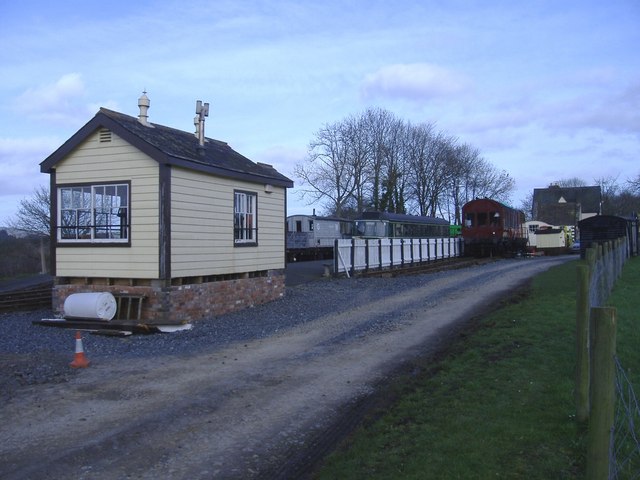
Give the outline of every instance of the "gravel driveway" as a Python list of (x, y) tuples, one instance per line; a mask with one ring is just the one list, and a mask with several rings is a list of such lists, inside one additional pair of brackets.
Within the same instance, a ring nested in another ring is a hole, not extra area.
[(50, 311), (0, 316), (0, 479), (69, 479), (157, 478), (192, 479), (288, 478), (328, 435), (342, 429), (356, 407), (404, 363), (427, 352), (452, 327), (466, 321), (538, 273), (572, 257), (541, 257), (533, 259), (505, 260), (460, 270), (398, 278), (327, 279), (288, 288), (284, 299), (245, 311), (198, 323), (192, 330), (171, 334), (138, 335), (122, 339), (84, 334), (84, 349), (92, 365), (78, 372), (67, 367), (74, 354), (74, 331), (32, 325), (30, 321), (51, 316)]

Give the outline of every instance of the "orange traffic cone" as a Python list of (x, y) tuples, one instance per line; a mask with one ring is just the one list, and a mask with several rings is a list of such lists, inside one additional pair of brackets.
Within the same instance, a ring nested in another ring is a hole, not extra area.
[(69, 363), (72, 368), (85, 368), (89, 366), (89, 360), (85, 357), (83, 347), (80, 331), (77, 331), (76, 335), (75, 356), (73, 362)]

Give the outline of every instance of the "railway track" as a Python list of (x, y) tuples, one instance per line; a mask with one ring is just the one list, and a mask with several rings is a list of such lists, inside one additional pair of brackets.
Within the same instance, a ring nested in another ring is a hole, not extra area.
[(52, 291), (53, 281), (48, 282), (21, 288), (9, 291), (0, 292), (0, 313), (19, 311), (23, 311), (36, 310), (46, 308), (51, 308), (52, 304)]
[(457, 257), (453, 258), (445, 259), (415, 265), (405, 266), (400, 266), (393, 268), (381, 270), (358, 271), (357, 276), (372, 277), (392, 277), (410, 275), (466, 268), (475, 265), (479, 265), (491, 262), (496, 260), (496, 258), (482, 258)]

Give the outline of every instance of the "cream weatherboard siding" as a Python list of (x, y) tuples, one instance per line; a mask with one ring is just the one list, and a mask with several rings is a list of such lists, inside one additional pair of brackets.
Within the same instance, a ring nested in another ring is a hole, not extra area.
[(137, 278), (142, 279), (154, 279), (159, 277), (159, 216), (158, 212), (159, 184), (159, 168), (158, 163), (113, 133), (110, 142), (101, 142), (97, 130), (55, 166), (57, 186), (78, 183), (98, 184), (102, 182), (119, 181), (130, 181), (131, 204), (130, 209), (131, 235), (131, 246), (102, 247), (96, 246), (58, 246), (56, 253), (56, 275), (61, 277)]
[[(265, 185), (218, 177), (180, 168), (173, 168), (171, 172), (171, 233), (171, 272), (173, 278), (209, 275), (232, 274), (284, 268), (284, 216), (285, 188), (274, 187), (271, 193), (265, 192)], [(235, 247), (233, 236), (233, 215), (234, 189), (257, 193), (258, 217), (258, 246)]]

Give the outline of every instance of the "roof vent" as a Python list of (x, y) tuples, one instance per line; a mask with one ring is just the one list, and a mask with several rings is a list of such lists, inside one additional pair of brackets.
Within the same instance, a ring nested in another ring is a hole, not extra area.
[(196, 103), (196, 116), (194, 117), (195, 133), (196, 138), (198, 138), (199, 145), (200, 149), (204, 147), (205, 139), (204, 127), (205, 121), (205, 117), (208, 117), (209, 111), (209, 103), (203, 103), (200, 99)]
[(138, 118), (140, 123), (146, 126), (148, 125), (148, 110), (150, 105), (150, 101), (146, 94), (144, 90), (142, 96), (138, 100), (138, 104), (140, 111)]
[(104, 128), (99, 130), (99, 142), (102, 143), (106, 143), (111, 142), (112, 138), (111, 131), (108, 129), (104, 129)]

